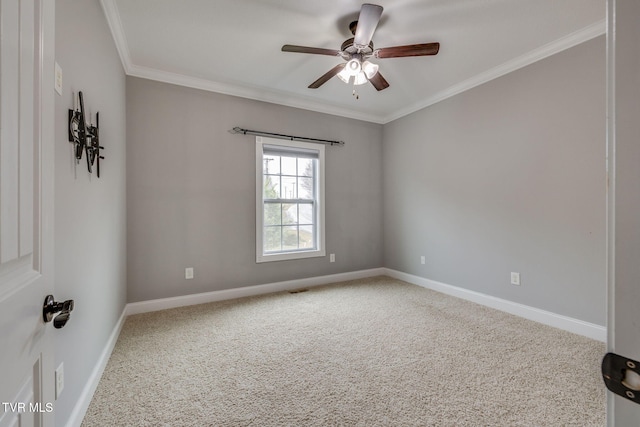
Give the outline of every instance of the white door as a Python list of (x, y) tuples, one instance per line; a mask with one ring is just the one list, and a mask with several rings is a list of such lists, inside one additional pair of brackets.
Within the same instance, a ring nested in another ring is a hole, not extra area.
[[(609, 288), (608, 309), (608, 345), (609, 351), (640, 362), (640, 25), (640, 0), (608, 0), (608, 59), (608, 165), (609, 169), (608, 224), (608, 284)], [(608, 426), (640, 427), (640, 405), (628, 399), (609, 393), (608, 408)], [(627, 384), (633, 387), (631, 396), (640, 396), (640, 386), (633, 377), (628, 377)]]
[(54, 407), (53, 326), (42, 319), (42, 306), (46, 295), (53, 293), (53, 146), (54, 137), (53, 70), (55, 2), (51, 0), (0, 0), (0, 371), (0, 426), (54, 426)]

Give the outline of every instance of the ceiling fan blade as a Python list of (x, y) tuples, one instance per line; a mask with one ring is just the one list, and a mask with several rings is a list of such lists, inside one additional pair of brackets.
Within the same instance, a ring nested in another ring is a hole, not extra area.
[(388, 58), (405, 57), (418, 56), (435, 55), (438, 53), (440, 44), (436, 42), (434, 43), (429, 43), (408, 45), (383, 48), (378, 49), (374, 52), (374, 56), (380, 58)]
[(354, 44), (357, 47), (367, 47), (371, 41), (373, 35), (378, 24), (383, 10), (382, 6), (381, 6), (366, 3), (362, 5), (357, 24), (354, 40)]
[(373, 77), (369, 79), (370, 83), (375, 87), (377, 91), (385, 90), (388, 86), (389, 88), (389, 84), (386, 80), (380, 73), (381, 72), (377, 72)]
[(293, 45), (283, 45), (281, 50), (285, 52), (303, 53), (312, 54), (326, 55), (331, 56), (339, 56), (341, 52), (337, 50), (331, 49), (318, 48)]
[(315, 81), (307, 87), (313, 89), (318, 88), (329, 80), (343, 70), (347, 63), (341, 63), (334, 67)]

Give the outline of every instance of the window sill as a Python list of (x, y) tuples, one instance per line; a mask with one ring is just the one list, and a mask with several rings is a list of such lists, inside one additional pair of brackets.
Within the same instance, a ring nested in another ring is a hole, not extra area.
[(322, 248), (322, 250), (299, 251), (291, 252), (287, 252), (271, 254), (261, 254), (257, 255), (256, 260), (257, 263), (292, 260), (318, 257), (322, 257), (326, 256), (326, 252)]

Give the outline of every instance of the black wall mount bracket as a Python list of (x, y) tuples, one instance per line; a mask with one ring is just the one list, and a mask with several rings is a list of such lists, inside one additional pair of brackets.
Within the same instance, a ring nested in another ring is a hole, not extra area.
[(75, 110), (71, 109), (68, 110), (68, 140), (75, 145), (74, 151), (77, 164), (79, 163), (84, 153), (86, 153), (87, 168), (89, 173), (93, 173), (93, 166), (95, 163), (97, 177), (100, 177), (100, 160), (105, 158), (101, 154), (100, 150), (105, 148), (100, 145), (99, 136), (99, 111), (96, 115), (96, 122), (95, 127), (93, 124), (87, 125), (82, 91), (78, 91), (78, 106)]

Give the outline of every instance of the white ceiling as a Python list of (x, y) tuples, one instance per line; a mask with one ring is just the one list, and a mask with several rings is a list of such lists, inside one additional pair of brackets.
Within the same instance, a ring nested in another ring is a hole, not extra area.
[(378, 93), (370, 84), (357, 87), (359, 99), (352, 96), (353, 88), (335, 77), (318, 89), (307, 89), (308, 85), (341, 61), (338, 57), (281, 52), (282, 45), (289, 44), (336, 49), (351, 35), (347, 24), (357, 18), (362, 1), (342, 0), (102, 0), (106, 16), (127, 74), (228, 94), (380, 123), (388, 122), (604, 33), (606, 0), (373, 0), (384, 8), (382, 18), (372, 40), (377, 48), (418, 43), (440, 42), (439, 55), (408, 58), (374, 59), (390, 87)]

